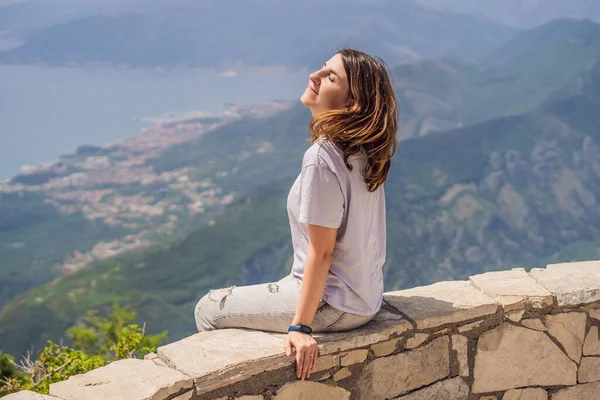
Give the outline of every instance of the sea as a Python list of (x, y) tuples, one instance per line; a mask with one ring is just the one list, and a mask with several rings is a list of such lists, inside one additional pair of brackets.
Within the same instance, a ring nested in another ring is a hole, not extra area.
[(298, 100), (308, 83), (308, 71), (260, 71), (220, 73), (204, 70), (166, 70), (94, 69), (17, 65), (0, 65), (0, 182), (17, 174), (23, 165), (37, 165), (55, 160), (61, 155), (74, 152), (78, 146), (85, 144), (102, 145), (122, 139), (137, 133), (150, 123), (140, 119), (151, 116), (169, 116), (194, 111), (216, 112), (223, 111), (227, 104), (247, 104), (276, 100)]

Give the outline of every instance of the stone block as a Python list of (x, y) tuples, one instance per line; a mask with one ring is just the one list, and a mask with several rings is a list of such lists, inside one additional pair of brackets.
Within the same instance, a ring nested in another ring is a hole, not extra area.
[(350, 392), (340, 387), (333, 387), (325, 384), (308, 381), (295, 381), (284, 385), (273, 398), (273, 400), (312, 400), (316, 399), (339, 400), (350, 400)]
[(525, 310), (519, 310), (521, 311), (516, 311), (510, 312), (506, 314), (507, 318), (514, 322), (519, 322), (524, 314)]
[(552, 294), (533, 279), (529, 275), (523, 268), (514, 268), (510, 270), (486, 272), (482, 274), (474, 275), (469, 277), (469, 281), (490, 297), (495, 299), (503, 305), (505, 312), (515, 310), (519, 310), (524, 308), (525, 304), (529, 304), (535, 308), (542, 308), (553, 304), (553, 299)]
[(448, 399), (457, 400), (467, 400), (469, 393), (469, 386), (459, 377), (450, 379), (446, 379), (435, 383), (425, 388), (414, 391), (406, 395), (394, 398), (396, 400), (450, 400)]
[(560, 350), (550, 338), (544, 333), (510, 324), (506, 322), (499, 326), (482, 334), (478, 340), (474, 366), (474, 381), (472, 387), (473, 393), (481, 393), (511, 389), (526, 386), (533, 386), (572, 385), (576, 384), (577, 365), (564, 353)]
[(68, 380), (56, 383), (50, 385), (50, 394), (65, 400), (99, 400), (112, 399), (161, 400), (177, 393), (183, 389), (191, 389), (193, 385), (191, 378), (174, 369), (158, 366), (152, 360), (126, 359), (113, 362), (105, 366), (80, 375), (71, 376)]
[(598, 326), (591, 326), (589, 331), (585, 339), (583, 347), (583, 355), (589, 356), (592, 355), (600, 355), (600, 345), (599, 330)]
[(333, 377), (336, 382), (347, 378), (351, 376), (352, 374), (348, 367), (344, 367), (335, 373)]
[(55, 397), (47, 395), (43, 395), (32, 391), (23, 390), (16, 393), (10, 394), (1, 398), (4, 400), (62, 400)]
[(483, 320), (480, 320), (476, 321), (459, 326), (458, 329), (460, 333), (466, 332), (478, 327), (479, 326), (483, 323)]
[(521, 324), (526, 327), (532, 329), (540, 331), (546, 331), (547, 327), (544, 325), (540, 319), (526, 319), (521, 321)]
[(499, 307), (499, 303), (486, 295), (467, 281), (443, 281), (426, 286), (422, 286), (409, 289), (391, 292), (384, 294), (384, 300), (416, 322), (416, 329), (424, 329), (433, 328), (450, 323), (455, 323), (489, 315), (496, 313)]
[(430, 335), (425, 333), (421, 333), (417, 332), (414, 336), (407, 339), (405, 346), (406, 349), (412, 349), (417, 347), (427, 340), (427, 339)]
[(559, 341), (563, 346), (568, 356), (578, 364), (582, 354), (582, 347), (584, 340), (586, 321), (587, 317), (585, 313), (581, 312), (569, 312), (553, 315), (545, 315), (545, 324), (548, 328), (548, 333)]
[(368, 349), (363, 349), (359, 350), (355, 350), (341, 356), (341, 366), (348, 366), (364, 362), (366, 360), (368, 353)]
[(461, 335), (451, 335), (452, 346), (452, 350), (456, 351), (456, 355), (459, 366), (459, 375), (464, 377), (469, 376), (470, 372), (468, 362), (468, 340), (465, 336)]
[(585, 400), (600, 399), (600, 382), (595, 382), (591, 383), (580, 384), (560, 390), (552, 395), (552, 400)]
[[(327, 333), (318, 333), (313, 335), (319, 345), (319, 354), (326, 355), (368, 346), (382, 341), (389, 340), (391, 336), (400, 334), (412, 328), (412, 325), (407, 320), (400, 316), (382, 309), (370, 322), (356, 329), (352, 329), (351, 334), (347, 332)], [(285, 334), (273, 334), (284, 339)]]
[(376, 357), (381, 357), (386, 356), (392, 354), (396, 350), (397, 344), (400, 339), (396, 338), (391, 340), (375, 344), (370, 347)]
[(600, 309), (593, 309), (589, 311), (589, 314), (590, 318), (600, 321)]
[(260, 395), (253, 396), (249, 395), (244, 395), (246, 396), (242, 396), (235, 399), (238, 400), (264, 400), (264, 396)]
[(180, 395), (170, 399), (168, 400), (191, 400), (194, 395), (194, 393), (193, 389), (192, 389)]
[(224, 329), (212, 331), (202, 332), (173, 343), (158, 348), (157, 352), (159, 356), (167, 365), (180, 371), (193, 378), (198, 395), (248, 378), (259, 373), (277, 369), (292, 365), (296, 359), (294, 355), (287, 357), (284, 353), (284, 343), (282, 339), (261, 331), (234, 329)]
[(600, 381), (600, 357), (583, 357), (580, 364), (578, 374), (578, 383), (586, 383), (591, 382)]
[(449, 340), (448, 335), (433, 340), (429, 343), (417, 349), (386, 357), (378, 358), (370, 362), (362, 371), (357, 381), (357, 386), (359, 390), (359, 398), (377, 400), (395, 397), (447, 377), (449, 373), (449, 354), (448, 350)]
[(535, 268), (530, 271), (529, 275), (554, 295), (559, 306), (573, 306), (592, 302), (600, 299), (600, 262), (596, 261), (589, 262), (580, 262), (553, 264), (547, 265), (545, 269), (539, 269)]
[(312, 372), (318, 372), (329, 369), (338, 367), (340, 363), (340, 356), (338, 355), (327, 355), (323, 356), (319, 356), (317, 360), (317, 364), (314, 371)]
[(542, 388), (526, 388), (522, 389), (512, 389), (505, 392), (501, 400), (548, 400), (548, 393)]

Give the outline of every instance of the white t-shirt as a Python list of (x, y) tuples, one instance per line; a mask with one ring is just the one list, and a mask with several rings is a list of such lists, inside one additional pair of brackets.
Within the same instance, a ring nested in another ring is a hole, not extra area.
[(304, 154), (301, 172), (291, 188), (287, 201), (287, 208), (294, 251), (292, 274), (302, 280), (308, 253), (308, 224), (338, 228), (338, 232), (331, 265), (322, 299), (337, 309), (355, 314), (368, 315), (375, 313), (380, 309), (383, 292), (382, 268), (386, 257), (386, 222), (384, 185), (379, 186), (375, 192), (368, 192), (362, 173), (366, 160), (364, 152), (352, 156), (348, 159), (354, 168), (351, 172), (344, 164), (342, 151), (329, 141), (319, 139)]

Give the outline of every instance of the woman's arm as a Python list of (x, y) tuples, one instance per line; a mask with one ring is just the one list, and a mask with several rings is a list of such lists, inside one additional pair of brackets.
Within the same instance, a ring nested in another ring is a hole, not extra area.
[[(312, 322), (321, 299), (333, 257), (337, 234), (337, 228), (329, 228), (316, 225), (308, 224), (309, 242), (309, 248), (302, 283), (302, 287), (296, 313), (291, 325), (301, 324), (309, 326)], [(299, 332), (289, 332), (285, 342), (285, 351), (288, 356), (292, 354), (292, 347), (296, 348), (296, 371), (297, 377), (303, 380), (309, 377), (316, 365), (318, 354), (318, 345), (313, 337)]]
[(329, 228), (316, 225), (308, 224), (309, 242), (307, 259), (304, 270), (304, 275), (302, 281), (302, 287), (295, 317), (292, 322), (292, 325), (299, 324), (310, 326), (314, 317), (322, 296), (333, 257), (333, 253), (336, 241), (337, 233), (337, 228)]

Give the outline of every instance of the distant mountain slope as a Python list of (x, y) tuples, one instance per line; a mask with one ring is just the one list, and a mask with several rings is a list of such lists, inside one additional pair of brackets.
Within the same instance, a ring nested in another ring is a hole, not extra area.
[[(591, 68), (579, 93), (567, 97), (557, 96), (542, 109), (520, 116), (503, 117), (460, 129), (403, 141), (394, 162), (386, 188), (388, 219), (388, 255), (385, 267), (385, 290), (429, 284), (440, 280), (465, 279), (471, 274), (523, 264), (528, 267), (541, 265), (548, 260), (565, 261), (600, 251), (600, 137), (597, 108), (600, 73)], [(270, 171), (293, 171), (294, 175), (254, 190), (247, 198), (229, 206), (213, 226), (205, 226), (186, 237), (82, 271), (29, 292), (9, 304), (0, 315), (0, 339), (5, 351), (20, 354), (30, 344), (40, 345), (44, 339), (57, 337), (89, 308), (108, 308), (114, 300), (140, 309), (139, 321), (148, 321), (152, 330), (169, 329), (172, 340), (194, 332), (193, 305), (208, 289), (232, 284), (241, 285), (276, 279), (289, 271), (291, 252), (285, 200), (298, 166), (298, 158), (307, 146), (290, 135), (288, 151), (298, 154), (295, 160), (273, 159)], [(288, 121), (296, 114), (291, 111), (281, 117)], [(266, 127), (253, 136), (257, 144), (261, 132), (269, 132)], [(275, 119), (265, 124), (278, 124)]]
[(580, 21), (564, 19), (555, 21), (522, 33), (489, 55), (485, 63), (466, 64), (449, 59), (427, 60), (394, 67), (395, 88), (401, 103), (402, 124), (401, 137), (421, 136), (433, 131), (438, 131), (480, 122), (492, 118), (532, 111), (538, 107), (553, 93), (563, 87), (600, 58), (600, 24), (587, 20)]
[(600, 22), (600, 3), (596, 0), (571, 0), (567, 1), (561, 0), (488, 0), (484, 1), (478, 0), (414, 0), (419, 4), (437, 9), (449, 10), (477, 15), (483, 15), (505, 24), (524, 28), (536, 26), (557, 18), (590, 18)]
[(0, 53), (0, 62), (17, 63), (47, 62), (54, 64), (98, 62), (137, 67), (175, 66), (228, 68), (237, 65), (308, 67), (313, 68), (319, 65), (341, 46), (359, 47), (382, 57), (391, 64), (436, 55), (449, 51), (469, 57), (477, 56), (509, 39), (516, 31), (483, 18), (425, 9), (406, 0), (371, 3), (322, 3), (316, 8), (313, 2), (295, 2), (221, 1), (209, 0), (192, 7), (155, 10), (144, 13), (110, 16), (92, 16), (54, 25), (36, 32), (21, 47)]

